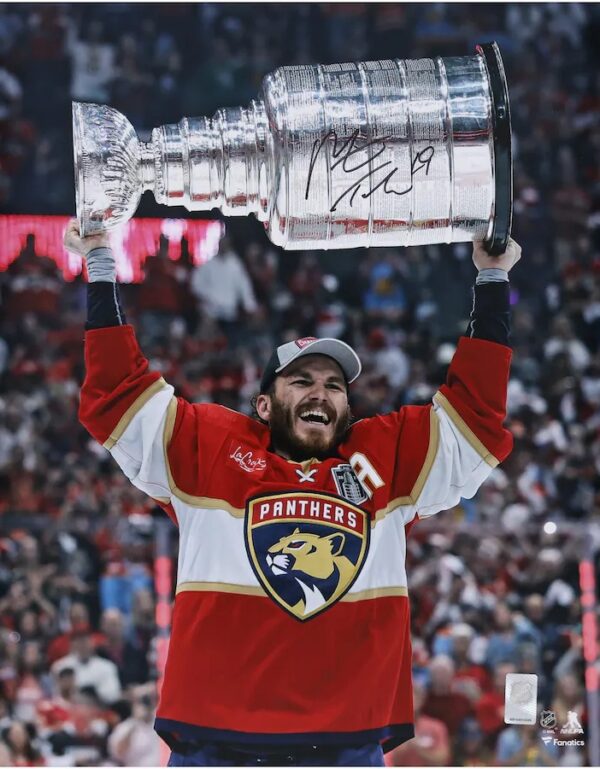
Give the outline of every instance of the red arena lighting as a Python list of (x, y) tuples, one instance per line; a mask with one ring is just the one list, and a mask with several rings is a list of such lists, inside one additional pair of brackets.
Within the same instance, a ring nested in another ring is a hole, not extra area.
[[(182, 257), (182, 238), (187, 240), (189, 253), (193, 263), (197, 265), (206, 262), (216, 254), (224, 229), (222, 223), (217, 220), (166, 219), (159, 218), (134, 218), (110, 232), (111, 245), (116, 257), (118, 278), (120, 282), (137, 283), (143, 279), (143, 264), (148, 255), (157, 254), (162, 236), (168, 240), (168, 257), (175, 261)], [(63, 246), (63, 236), (70, 218), (69, 216), (46, 216), (8, 215), (0, 217), (0, 271), (6, 270), (26, 245), (28, 235), (34, 235), (36, 254), (50, 258), (57, 264), (65, 280), (70, 281), (82, 272), (82, 259), (66, 251)]]

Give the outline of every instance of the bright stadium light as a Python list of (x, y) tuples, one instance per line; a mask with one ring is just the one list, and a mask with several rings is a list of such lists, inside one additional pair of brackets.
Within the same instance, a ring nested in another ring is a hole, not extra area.
[(545, 533), (551, 535), (557, 532), (557, 526), (554, 522), (550, 521), (549, 521), (545, 523), (543, 528)]

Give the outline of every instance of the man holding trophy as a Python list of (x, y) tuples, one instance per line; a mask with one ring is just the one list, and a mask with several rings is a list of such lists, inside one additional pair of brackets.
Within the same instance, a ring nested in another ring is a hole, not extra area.
[[(504, 144), (509, 110), (496, 46), (471, 58), (283, 68), (265, 82), (265, 100), (242, 112), (236, 131), (224, 116), (155, 129), (152, 142), (143, 148), (115, 112), (92, 105), (74, 106), (79, 222), (72, 221), (65, 236), (66, 248), (85, 257), (89, 281), (85, 348), (86, 376), (81, 392), (80, 419), (92, 435), (109, 450), (131, 482), (161, 505), (181, 531), (177, 583), (170, 649), (155, 727), (172, 749), (169, 765), (234, 766), (381, 766), (384, 752), (413, 737), (410, 622), (405, 565), (406, 537), (414, 523), (472, 497), (493, 468), (509, 454), (513, 437), (503, 428), (510, 357), (508, 273), (521, 256), (519, 246), (510, 237), (510, 153)], [(256, 420), (217, 405), (186, 403), (148, 364), (120, 305), (114, 260), (105, 228), (133, 212), (142, 190), (152, 187), (163, 202), (208, 208), (219, 205), (228, 213), (258, 212), (273, 239), (289, 249), (472, 240), (476, 277), (471, 318), (442, 385), (429, 406), (407, 406), (393, 413), (352, 423), (348, 387), (360, 375), (361, 363), (353, 349), (339, 339), (302, 338), (275, 348), (262, 374)], [(303, 98), (306, 137), (299, 143), (300, 89), (310, 92), (318, 83), (320, 99)], [(388, 126), (374, 120), (386, 104)]]

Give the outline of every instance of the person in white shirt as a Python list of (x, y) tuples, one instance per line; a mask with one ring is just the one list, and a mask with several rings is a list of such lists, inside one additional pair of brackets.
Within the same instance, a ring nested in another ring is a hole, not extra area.
[(106, 103), (110, 98), (110, 86), (115, 75), (115, 54), (114, 47), (110, 44), (102, 42), (103, 29), (101, 22), (95, 21), (90, 24), (88, 29), (87, 40), (79, 40), (75, 33), (71, 32), (68, 48), (71, 56), (72, 66), (71, 95), (74, 100)]
[(230, 240), (225, 236), (221, 241), (218, 254), (211, 260), (197, 267), (192, 274), (191, 290), (200, 302), (205, 313), (210, 317), (217, 321), (228, 338), (235, 335), (238, 325), (243, 318), (239, 309), (250, 315), (256, 314), (258, 307), (251, 281), (243, 262), (234, 251)]
[(93, 687), (101, 701), (109, 706), (121, 697), (121, 687), (117, 667), (113, 662), (95, 654), (92, 638), (88, 630), (83, 629), (74, 632), (71, 641), (71, 653), (57, 660), (52, 667), (52, 672), (57, 676), (63, 668), (72, 668), (75, 672), (76, 685), (79, 690), (89, 686)]
[(127, 766), (158, 766), (160, 762), (160, 740), (153, 728), (153, 724), (155, 712), (155, 697), (152, 683), (136, 687), (132, 691), (132, 713), (130, 717), (116, 726), (108, 739), (108, 750), (111, 757), (122, 765)]

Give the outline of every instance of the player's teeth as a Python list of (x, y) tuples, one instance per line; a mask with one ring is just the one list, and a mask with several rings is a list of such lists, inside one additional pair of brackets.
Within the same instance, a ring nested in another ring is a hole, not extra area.
[(319, 412), (307, 412), (303, 414), (302, 413), (301, 418), (306, 421), (310, 420), (314, 418), (323, 424), (329, 424), (329, 419), (325, 413)]

